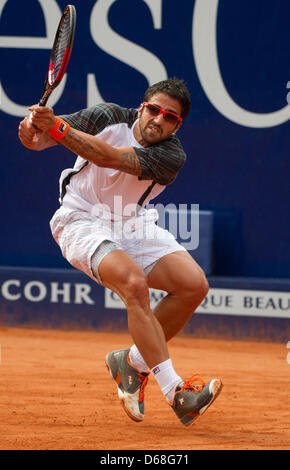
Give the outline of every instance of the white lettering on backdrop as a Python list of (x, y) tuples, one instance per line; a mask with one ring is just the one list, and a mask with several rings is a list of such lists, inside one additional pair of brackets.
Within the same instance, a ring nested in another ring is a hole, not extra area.
[[(256, 113), (248, 111), (237, 104), (229, 94), (224, 84), (218, 60), (216, 29), (219, 0), (196, 0), (193, 12), (192, 29), (192, 42), (194, 62), (201, 85), (208, 99), (221, 114), (231, 121), (243, 126), (257, 128), (263, 128), (276, 126), (288, 121), (290, 117), (290, 104), (277, 111), (266, 113)], [(112, 29), (108, 20), (109, 11), (116, 0), (98, 0), (92, 8), (90, 20), (90, 30), (93, 40), (102, 50), (143, 74), (149, 85), (157, 81), (167, 78), (166, 68), (160, 59), (151, 52), (121, 36)], [(0, 47), (7, 48), (50, 49), (52, 45), (56, 26), (61, 15), (61, 11), (56, 0), (38, 0), (43, 12), (46, 28), (46, 37), (26, 37), (0, 36)], [(27, 106), (20, 105), (12, 101), (6, 94), (0, 81), (0, 109), (8, 114), (16, 116), (23, 116), (27, 114)], [(94, 74), (87, 74), (87, 106), (104, 101), (99, 90)], [(143, 0), (151, 11), (154, 29), (162, 29), (162, 0)], [(57, 90), (53, 93), (49, 103), (52, 107), (57, 103), (61, 96), (65, 87), (66, 81), (66, 76)], [(0, 18), (5, 6), (9, 0), (0, 0)]]
[[(90, 29), (92, 37), (97, 45), (104, 51), (135, 69), (144, 75), (149, 85), (167, 78), (167, 73), (165, 68), (160, 59), (156, 57), (153, 53), (121, 36), (112, 29), (109, 23), (108, 18), (109, 11), (115, 0), (98, 0), (93, 7), (90, 20)], [(104, 101), (100, 93), (93, 74), (88, 74), (88, 93), (87, 104), (90, 106), (97, 102), (102, 102)], [(154, 0), (154, 4), (152, 0), (144, 0), (150, 9), (153, 19), (155, 28), (160, 30), (162, 23), (161, 18), (162, 4), (162, 0)]]
[[(0, 36), (0, 47), (3, 48), (48, 49), (52, 48), (57, 25), (61, 17), (62, 13), (56, 1), (57, 0), (38, 0), (43, 12), (46, 30), (46, 37)], [(10, 99), (5, 92), (0, 80), (0, 109), (6, 113), (15, 116), (22, 117), (28, 114), (28, 106), (32, 104), (31, 102), (26, 106), (17, 104)], [(65, 87), (67, 77), (66, 73), (61, 83), (51, 96), (48, 104), (53, 107), (57, 103), (61, 96)], [(10, 0), (0, 0), (0, 19), (6, 3)]]
[(219, 0), (196, 0), (193, 15), (193, 26), (192, 31), (193, 53), (197, 72), (200, 82), (207, 97), (216, 109), (223, 115), (230, 120), (242, 126), (257, 128), (264, 128), (279, 125), (289, 120), (290, 116), (290, 107), (288, 104), (280, 110), (269, 113), (256, 113), (245, 110), (233, 101), (226, 88), (223, 81), (218, 61), (217, 38), (217, 19)]

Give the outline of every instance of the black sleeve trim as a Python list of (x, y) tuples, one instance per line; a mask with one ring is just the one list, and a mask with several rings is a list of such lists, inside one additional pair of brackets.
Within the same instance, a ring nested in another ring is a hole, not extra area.
[(64, 120), (73, 128), (92, 135), (96, 135), (106, 128), (107, 126), (120, 123), (127, 123), (130, 128), (137, 117), (137, 110), (124, 108), (113, 103), (102, 103), (85, 109), (83, 109), (73, 114), (59, 116)]
[(176, 136), (171, 136), (169, 139), (155, 146), (144, 148), (134, 148), (139, 159), (142, 170), (142, 173), (140, 179), (147, 180), (153, 180), (162, 185), (167, 185), (173, 182), (186, 160), (186, 156), (179, 141)]

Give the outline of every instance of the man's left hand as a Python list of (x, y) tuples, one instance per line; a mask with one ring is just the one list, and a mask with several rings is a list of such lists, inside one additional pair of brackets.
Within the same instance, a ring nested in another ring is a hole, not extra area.
[(43, 107), (36, 105), (34, 105), (29, 108), (29, 111), (31, 111), (31, 123), (37, 128), (45, 132), (47, 132), (53, 128), (55, 124), (56, 120), (54, 114), (53, 109), (47, 106), (43, 106)]

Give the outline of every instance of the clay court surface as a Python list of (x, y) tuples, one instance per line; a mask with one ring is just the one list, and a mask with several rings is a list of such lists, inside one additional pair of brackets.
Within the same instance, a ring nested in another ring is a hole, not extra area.
[(198, 339), (188, 336), (179, 336), (168, 343), (174, 367), (185, 379), (198, 372), (206, 379), (215, 376), (221, 377), (224, 385), (221, 395), (202, 417), (192, 426), (186, 428), (181, 425), (166, 402), (154, 379), (150, 379), (145, 393), (146, 415), (143, 423), (135, 423), (129, 419), (118, 402), (116, 388), (104, 365), (104, 355), (111, 350), (129, 346), (132, 341), (127, 333), (103, 333), (91, 331), (70, 331), (25, 329), (0, 327), (1, 363), (0, 449), (11, 450), (121, 450), (201, 450), (290, 449), (290, 397), (289, 388), (290, 366), (287, 362), (286, 344), (241, 341)]

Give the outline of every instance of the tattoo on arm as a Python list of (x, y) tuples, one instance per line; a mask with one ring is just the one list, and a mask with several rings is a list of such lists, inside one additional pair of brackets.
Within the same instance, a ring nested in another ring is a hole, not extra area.
[(120, 159), (120, 164), (118, 168), (118, 170), (127, 172), (128, 173), (138, 176), (140, 176), (142, 172), (142, 170), (138, 157), (134, 151), (130, 152), (126, 152), (121, 154)]
[(75, 153), (86, 158), (90, 160), (94, 159), (96, 164), (99, 156), (98, 152), (97, 152), (93, 145), (75, 131), (74, 129), (70, 128), (63, 140), (63, 143), (71, 150)]
[[(137, 155), (134, 151), (120, 152), (117, 157), (113, 155), (110, 158), (110, 152), (106, 153), (102, 147), (105, 143), (97, 143), (98, 139), (93, 140), (91, 135), (89, 139), (79, 133), (72, 128), (70, 128), (66, 135), (60, 142), (75, 153), (99, 166), (103, 167), (114, 168), (121, 171), (138, 176), (142, 175), (142, 168)], [(100, 149), (98, 152), (98, 145), (100, 145)]]

